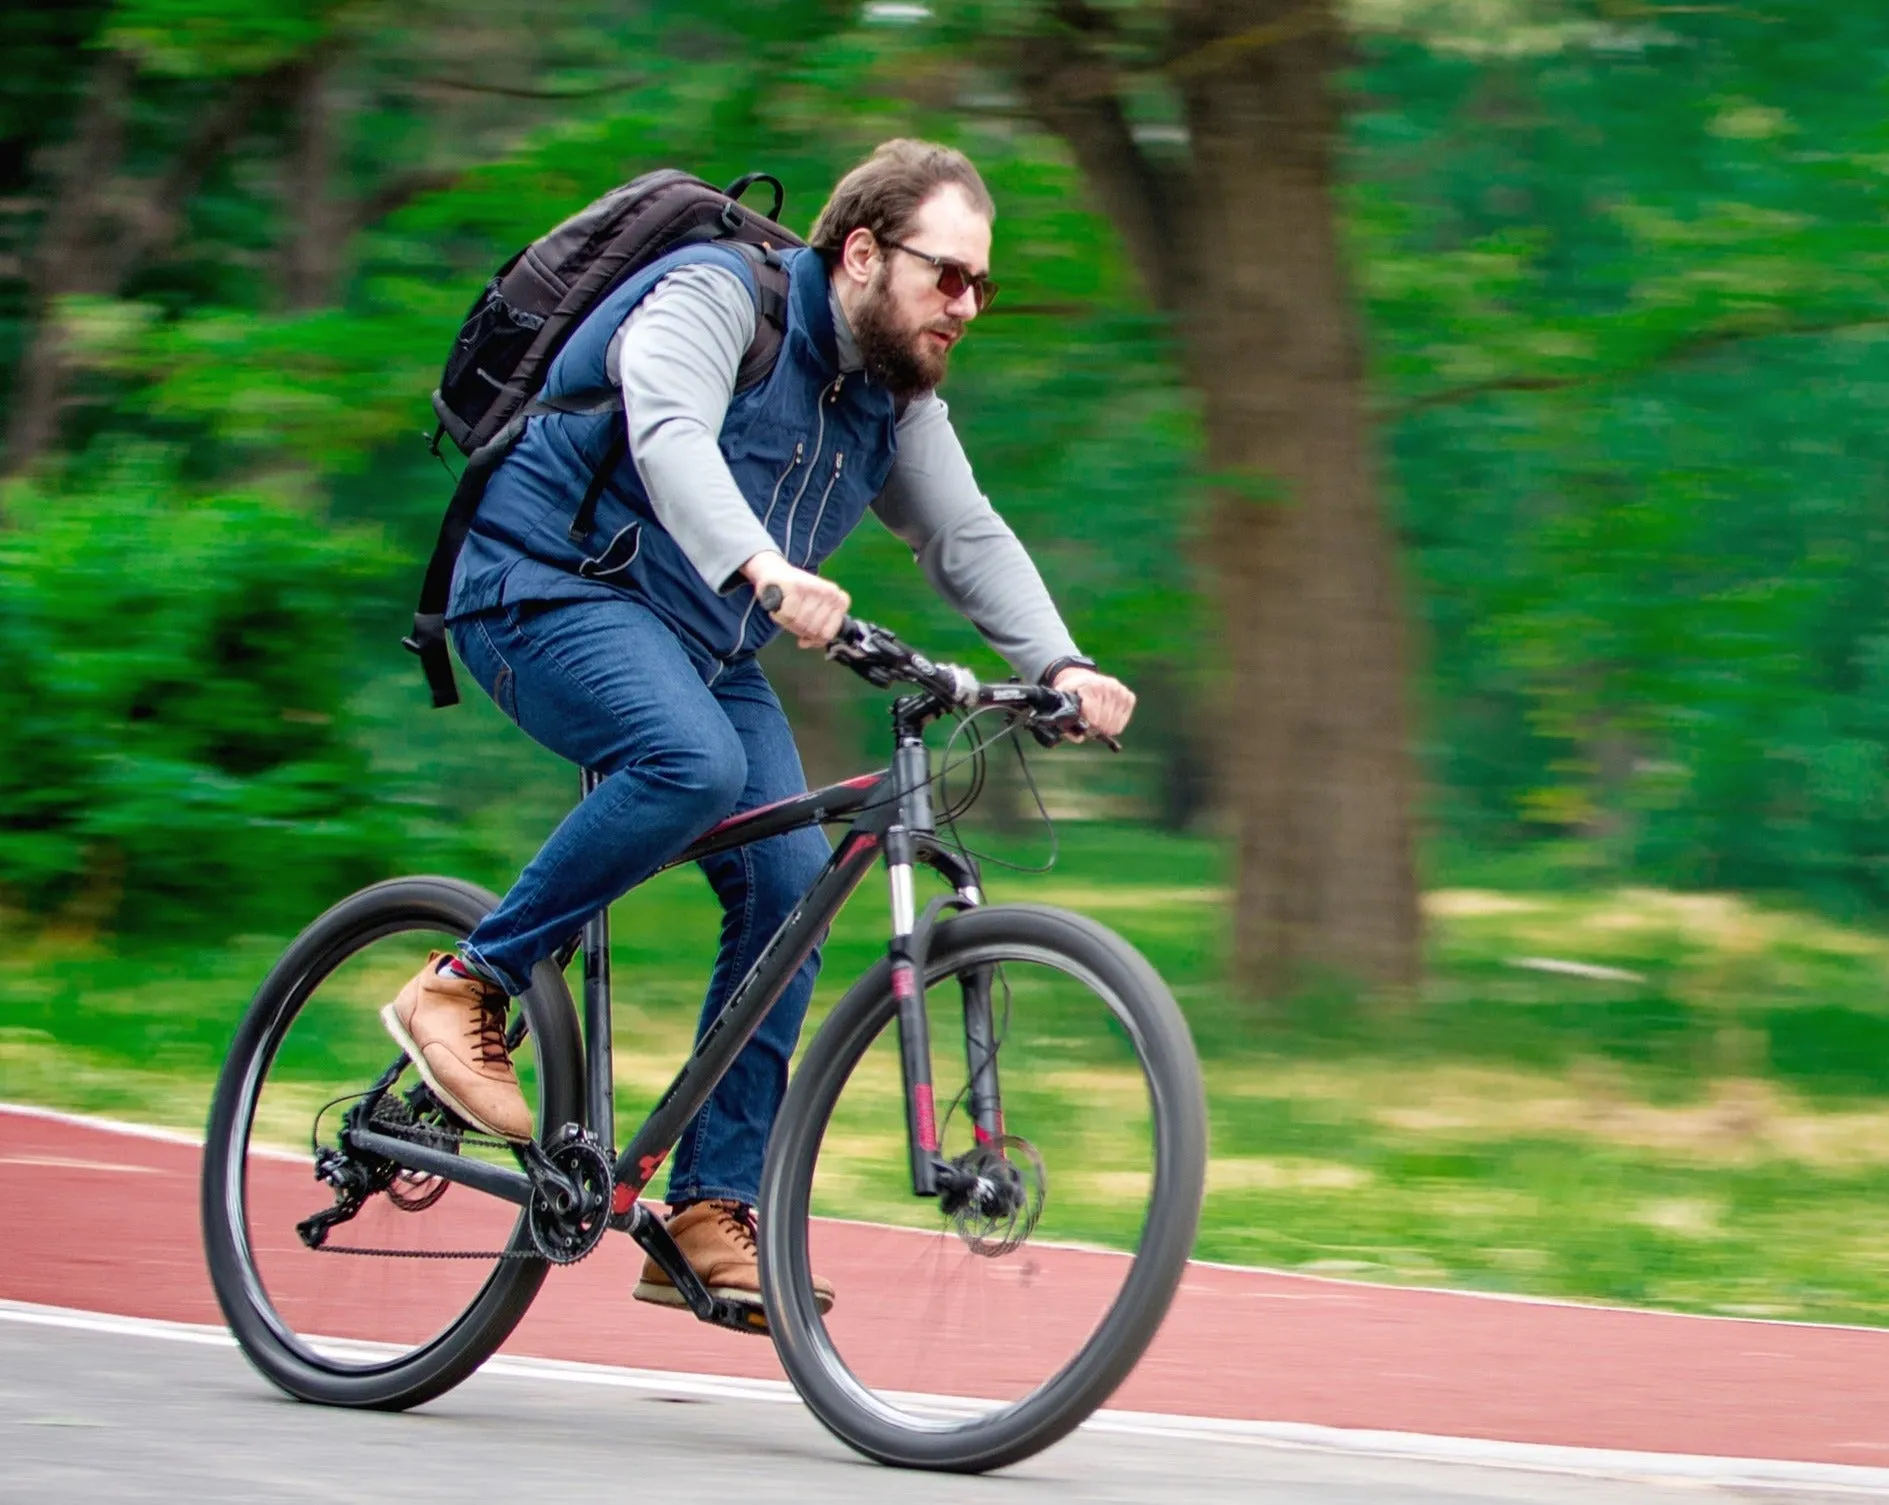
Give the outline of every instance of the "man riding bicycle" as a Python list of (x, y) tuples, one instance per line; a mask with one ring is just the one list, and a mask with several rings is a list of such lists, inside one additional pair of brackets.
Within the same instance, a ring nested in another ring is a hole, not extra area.
[[(566, 938), (728, 815), (802, 793), (806, 787), (792, 732), (754, 654), (780, 627), (806, 648), (828, 644), (850, 608), (849, 594), (816, 571), (870, 509), (909, 546), (939, 595), (963, 613), (1022, 678), (1076, 693), (1094, 731), (1119, 735), (1133, 711), (1133, 693), (1080, 655), (1029, 557), (977, 487), (937, 388), (954, 345), (996, 292), (988, 271), (995, 206), (975, 167), (958, 151), (895, 139), (843, 177), (814, 225), (808, 249), (784, 252), (789, 288), (781, 350), (766, 379), (738, 392), (737, 373), (756, 331), (758, 290), (751, 260), (732, 248), (693, 247), (636, 302), (607, 297), (582, 323), (555, 362), (547, 385), (621, 388), (628, 452), (606, 479), (588, 532), (574, 540), (572, 521), (593, 474), (579, 441), (595, 422), (572, 414), (538, 415), (493, 474), (456, 569), (447, 620), (460, 659), (498, 705), (535, 741), (603, 776), (454, 955), (433, 958), (382, 1013), (388, 1027), (441, 1100), (475, 1128), (518, 1141), (532, 1136), (532, 1117), (504, 1046), (506, 1007)], [(669, 1232), (714, 1296), (760, 1305), (752, 1216), (768, 1140), (820, 962), (814, 951), (684, 1134), (668, 1179)], [(721, 942), (701, 1020), (710, 1020), (830, 856), (825, 837), (811, 827), (707, 858), (701, 864), (724, 909)], [(685, 1305), (670, 1280), (651, 1261), (634, 1293), (639, 1300)], [(781, 594), (771, 619), (757, 599), (768, 586)], [(823, 1311), (833, 1291), (815, 1281)]]

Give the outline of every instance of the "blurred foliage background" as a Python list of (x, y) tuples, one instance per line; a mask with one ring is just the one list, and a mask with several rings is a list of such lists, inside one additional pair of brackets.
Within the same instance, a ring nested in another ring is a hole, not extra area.
[[(0, 396), (8, 429), (0, 524), (0, 908), (21, 944), (7, 971), (17, 1024), (54, 1032), (87, 991), (70, 957), (136, 958), (285, 933), (358, 884), (395, 871), (450, 870), (502, 887), (573, 794), (574, 778), (480, 704), (434, 714), (400, 637), (451, 481), (427, 450), (428, 394), (461, 313), (496, 264), (559, 218), (639, 170), (680, 163), (717, 182), (763, 167), (786, 181), (789, 223), (804, 230), (837, 175), (889, 134), (924, 133), (970, 151), (997, 194), (1000, 300), (957, 356), (946, 395), (985, 488), (1038, 557), (1082, 644), (1144, 694), (1130, 755), (1042, 760), (1053, 808), (1135, 834), (1076, 842), (1071, 881), (1166, 883), (1200, 902), (1111, 913), (1180, 978), (1211, 1055), (1237, 1055), (1242, 1024), (1315, 1053), (1365, 1048), (1342, 1001), (1258, 1011), (1222, 985), (1231, 768), (1220, 731), (1239, 689), (1206, 584), (1217, 471), (1175, 333), (1064, 141), (1039, 126), (987, 43), (1029, 22), (1030, 4), (643, 4), (313, 0), (10, 0), (0, 120)], [(1880, 418), (1889, 381), (1889, 12), (1816, 0), (1351, 0), (1333, 61), (1343, 253), (1367, 352), (1365, 388), (1408, 624), (1419, 868), (1424, 887), (1574, 895), (1712, 890), (1849, 925), (1777, 960), (1799, 931), (1750, 923), (1621, 939), (1652, 903), (1567, 899), (1504, 931), (1501, 905), (1431, 906), (1430, 982), (1378, 1045), (1432, 1061), (1458, 1048), (1557, 1074), (1590, 1057), (1658, 1077), (1633, 1088), (1610, 1067), (1580, 1092), (1604, 1105), (1765, 1076), (1845, 1099), (1887, 1091), (1878, 929), (1889, 902), (1889, 441)], [(991, 672), (996, 662), (924, 592), (897, 542), (868, 524), (832, 567), (865, 615)], [(770, 654), (816, 776), (851, 772), (878, 754), (879, 699), (815, 661)], [(1610, 1274), (1645, 1264), (1641, 1242), (1563, 1273), (1494, 1261), (1491, 1282), (1705, 1301)], [(1188, 128), (1152, 74), (1129, 97), (1126, 127), (1150, 161), (1187, 150)], [(1568, 946), (1623, 967), (1624, 983), (1521, 981), (1504, 957)], [(1401, 1171), (1359, 1149), (1369, 1179), (1504, 1178), (1511, 1169), (1416, 1151)], [(1325, 1184), (1253, 1172), (1251, 1226), (1294, 1227), (1278, 1200)], [(1568, 1244), (1595, 1191), (1563, 1166), (1552, 1238)], [(216, 1015), (178, 1028), (213, 1058), (236, 1003), (222, 962)], [(1640, 1241), (1708, 1238), (1685, 1209), (1635, 1224)], [(1449, 1242), (1443, 1204), (1400, 1221), (1394, 1238)], [(1087, 6), (1135, 43), (1155, 6)], [(1014, 835), (1026, 797), (1001, 780), (989, 814)], [(1824, 1165), (1873, 1206), (1880, 1168)], [(1819, 1307), (1870, 1316), (1874, 1277)], [(1780, 1218), (1795, 1205), (1781, 1175), (1752, 1194)], [(1304, 1125), (1282, 1109), (1253, 1142), (1289, 1143)], [(242, 942), (238, 972), (258, 975), (271, 945)], [(1749, 1133), (1749, 1095), (1711, 1124)], [(1223, 1250), (1292, 1263), (1289, 1242)], [(1464, 1276), (1434, 1249), (1414, 1274)]]
[[(518, 748), (427, 712), (397, 635), (449, 480), (424, 448), (425, 396), (457, 316), (490, 269), (521, 242), (621, 178), (672, 161), (719, 180), (759, 164), (785, 178), (794, 222), (809, 220), (836, 174), (888, 133), (920, 130), (971, 150), (997, 188), (1005, 296), (962, 353), (948, 393), (985, 487), (1038, 553), (1085, 645), (1145, 687), (1153, 705), (1131, 765), (1081, 768), (1103, 809), (1212, 829), (1217, 637), (1200, 597), (1201, 451), (1197, 405), (1122, 253), (1065, 153), (916, 6), (534, 7), (127, 0), (10, 10), (0, 195), (0, 344), (9, 440), (4, 498), (0, 889), (11, 909), (122, 931), (286, 925), (373, 872), (515, 858)], [(1763, 891), (1857, 916), (1882, 910), (1888, 672), (1880, 390), (1889, 373), (1882, 225), (1889, 18), (1808, 1), (1721, 7), (1376, 0), (1355, 7), (1344, 74), (1343, 223), (1369, 336), (1370, 388), (1416, 638), (1417, 733), (1428, 866), (1548, 844), (1582, 878)], [(866, 612), (959, 652), (966, 636), (921, 596), (891, 540), (865, 529), (836, 568)], [(820, 772), (866, 756), (875, 722), (847, 687), (784, 664)], [(1180, 133), (1154, 102), (1134, 130), (1153, 152)]]

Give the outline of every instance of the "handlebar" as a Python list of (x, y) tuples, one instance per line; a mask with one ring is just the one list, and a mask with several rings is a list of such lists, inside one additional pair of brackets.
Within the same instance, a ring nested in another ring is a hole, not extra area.
[[(1008, 682), (981, 684), (971, 672), (957, 665), (936, 663), (899, 640), (893, 633), (869, 622), (847, 616), (826, 649), (827, 658), (847, 666), (881, 689), (900, 682), (916, 685), (948, 709), (1003, 709), (1026, 721), (1034, 737), (1047, 747), (1069, 737), (1094, 737), (1118, 753), (1121, 747), (1117, 739), (1092, 730), (1083, 719), (1079, 696), (1047, 686)], [(769, 584), (756, 596), (762, 609), (772, 615), (783, 602), (779, 586)]]

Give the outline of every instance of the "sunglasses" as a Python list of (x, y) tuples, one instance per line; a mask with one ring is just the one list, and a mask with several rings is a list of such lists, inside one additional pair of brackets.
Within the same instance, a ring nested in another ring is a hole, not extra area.
[(948, 298), (955, 301), (968, 290), (972, 291), (978, 311), (983, 312), (995, 298), (1000, 288), (987, 274), (973, 274), (959, 262), (925, 252), (895, 241), (881, 239), (880, 244), (889, 249), (902, 251), (934, 266), (938, 270), (937, 289)]

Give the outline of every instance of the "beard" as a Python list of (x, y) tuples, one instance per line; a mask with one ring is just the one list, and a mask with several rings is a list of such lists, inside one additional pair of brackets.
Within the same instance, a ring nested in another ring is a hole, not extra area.
[(898, 399), (910, 399), (938, 387), (946, 374), (950, 348), (932, 339), (933, 332), (955, 338), (963, 333), (963, 320), (944, 318), (912, 325), (904, 320), (888, 287), (888, 269), (882, 265), (869, 285), (851, 320), (854, 337), (868, 376), (884, 385)]

